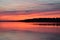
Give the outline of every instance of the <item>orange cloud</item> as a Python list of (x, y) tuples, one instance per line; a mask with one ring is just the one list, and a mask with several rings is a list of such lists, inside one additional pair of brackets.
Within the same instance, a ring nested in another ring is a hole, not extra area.
[(2, 15), (0, 16), (0, 20), (22, 20), (26, 19), (39, 18), (60, 18), (60, 12), (58, 11), (53, 11), (51, 12), (44, 12), (38, 13), (34, 13), (23, 15), (11, 15), (13, 14), (9, 15)]

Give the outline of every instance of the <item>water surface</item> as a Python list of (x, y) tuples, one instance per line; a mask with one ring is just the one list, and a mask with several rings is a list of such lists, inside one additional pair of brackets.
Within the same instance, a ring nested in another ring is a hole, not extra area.
[(0, 22), (0, 40), (60, 40), (60, 27), (59, 23), (52, 22), (48, 23), (50, 22)]

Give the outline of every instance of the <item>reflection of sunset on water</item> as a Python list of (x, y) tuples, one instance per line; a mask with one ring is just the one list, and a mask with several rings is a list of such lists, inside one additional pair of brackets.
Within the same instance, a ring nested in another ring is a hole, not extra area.
[[(19, 22), (2, 22), (4, 23), (0, 23), (2, 27), (2, 28), (13, 29), (18, 29), (16, 30), (23, 29), (21, 30), (26, 29), (36, 27), (36, 25), (33, 25), (29, 23)], [(38, 27), (38, 26), (37, 25), (37, 27)]]
[[(0, 25), (1, 29), (8, 30), (25, 30), (30, 31), (43, 32), (59, 32), (60, 27), (59, 26), (50, 25), (52, 26), (48, 25), (35, 25), (40, 23), (37, 23), (33, 22), (35, 23), (30, 22), (32, 23), (19, 22), (1, 22), (0, 24), (2, 25)], [(41, 23), (39, 24), (43, 24), (45, 23)], [(48, 24), (48, 23), (47, 22), (47, 24)], [(58, 30), (57, 28), (58, 27)]]

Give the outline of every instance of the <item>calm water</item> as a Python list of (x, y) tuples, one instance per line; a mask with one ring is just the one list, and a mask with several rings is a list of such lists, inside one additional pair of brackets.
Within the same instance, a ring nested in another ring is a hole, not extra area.
[(0, 40), (60, 40), (60, 24), (59, 26), (60, 23), (56, 23), (50, 22), (51, 23), (47, 22), (28, 22), (30, 23), (26, 22), (28, 23), (24, 22), (0, 22)]

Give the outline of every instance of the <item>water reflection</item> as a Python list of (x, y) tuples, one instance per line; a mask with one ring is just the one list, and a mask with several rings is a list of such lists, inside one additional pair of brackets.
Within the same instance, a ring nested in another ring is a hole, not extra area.
[(60, 24), (59, 26), (60, 23), (46, 22), (28, 22), (30, 23), (26, 22), (0, 22), (0, 40), (60, 40)]
[(0, 22), (0, 29), (11, 30), (26, 30), (39, 32), (59, 32), (60, 28), (60, 24), (59, 26), (60, 23), (50, 22), (51, 23), (47, 22)]
[(49, 33), (48, 35), (48, 33), (44, 33), (32, 32), (0, 32), (0, 40), (60, 40), (60, 34), (53, 34)]

